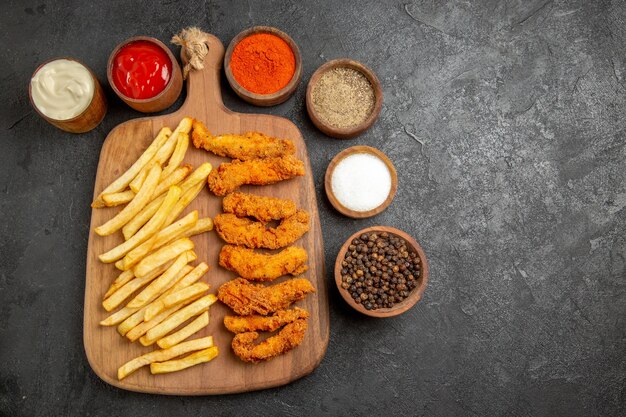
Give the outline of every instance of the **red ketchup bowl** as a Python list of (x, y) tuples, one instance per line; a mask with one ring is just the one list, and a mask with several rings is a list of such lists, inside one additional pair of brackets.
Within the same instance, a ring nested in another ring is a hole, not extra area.
[(123, 41), (114, 49), (109, 57), (107, 68), (107, 77), (113, 91), (127, 104), (134, 109), (146, 113), (158, 112), (171, 106), (178, 98), (182, 90), (182, 72), (176, 59), (168, 47), (157, 39), (145, 36), (136, 36)]

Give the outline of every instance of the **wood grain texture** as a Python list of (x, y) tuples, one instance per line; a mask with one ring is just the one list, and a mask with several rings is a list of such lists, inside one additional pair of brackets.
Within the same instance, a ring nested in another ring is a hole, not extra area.
[[(304, 341), (298, 348), (269, 362), (256, 365), (244, 363), (234, 356), (230, 347), (232, 336), (223, 326), (223, 316), (230, 311), (219, 302), (210, 309), (210, 325), (193, 337), (212, 335), (221, 353), (214, 361), (176, 373), (152, 376), (147, 368), (141, 369), (119, 382), (116, 376), (117, 368), (129, 360), (154, 349), (133, 344), (119, 335), (114, 327), (102, 327), (97, 323), (108, 315), (101, 305), (102, 296), (118, 273), (113, 266), (99, 263), (97, 255), (122, 242), (121, 232), (107, 237), (97, 236), (92, 230), (114, 215), (120, 208), (93, 209), (87, 257), (84, 321), (84, 345), (89, 363), (98, 376), (108, 383), (124, 389), (150, 393), (190, 395), (222, 394), (249, 391), (282, 385), (308, 374), (320, 363), (326, 350), (329, 337), (329, 318), (322, 238), (313, 180), (305, 143), (297, 127), (286, 119), (273, 116), (234, 113), (223, 106), (219, 85), (224, 48), (218, 39), (212, 36), (208, 42), (210, 51), (205, 60), (205, 68), (200, 71), (192, 71), (187, 82), (188, 96), (181, 109), (173, 114), (133, 120), (119, 125), (110, 132), (102, 148), (95, 185), (94, 196), (132, 164), (163, 126), (175, 128), (182, 117), (189, 116), (202, 120), (213, 134), (240, 133), (253, 130), (274, 136), (293, 140), (297, 148), (297, 155), (305, 162), (306, 176), (268, 186), (242, 187), (241, 191), (264, 195), (294, 199), (298, 206), (311, 212), (311, 231), (295, 243), (304, 247), (309, 252), (309, 269), (303, 276), (310, 279), (318, 292), (297, 304), (310, 312), (309, 327)], [(218, 255), (223, 243), (214, 231), (193, 237), (199, 261), (205, 261), (212, 267), (203, 280), (209, 283), (213, 293), (223, 283), (237, 276), (218, 266)], [(221, 212), (221, 198), (215, 197), (206, 187), (182, 215), (196, 208), (202, 216), (214, 216)], [(197, 167), (203, 162), (210, 161), (216, 167), (225, 160), (191, 146), (184, 161)]]

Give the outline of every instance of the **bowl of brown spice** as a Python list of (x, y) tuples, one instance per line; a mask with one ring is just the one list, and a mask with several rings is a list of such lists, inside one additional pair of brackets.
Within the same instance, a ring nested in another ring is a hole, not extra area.
[(429, 269), (425, 253), (419, 244), (410, 236), (399, 229), (383, 226), (374, 226), (362, 230), (352, 235), (341, 247), (335, 263), (335, 282), (342, 297), (354, 309), (368, 316), (381, 318), (397, 316), (407, 311), (421, 299), (428, 283)]
[(360, 62), (348, 59), (339, 59), (328, 62), (317, 69), (308, 83), (306, 95), (306, 105), (309, 116), (316, 127), (329, 136), (341, 139), (348, 139), (359, 135), (371, 127), (377, 119), (381, 111), (383, 99), (382, 88), (380, 82), (372, 70)]

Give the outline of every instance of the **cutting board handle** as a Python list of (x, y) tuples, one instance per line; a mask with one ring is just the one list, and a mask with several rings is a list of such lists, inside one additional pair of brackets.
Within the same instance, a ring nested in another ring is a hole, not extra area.
[[(221, 69), (224, 55), (224, 46), (218, 38), (208, 33), (206, 43), (208, 45), (209, 51), (204, 60), (204, 68), (199, 70), (192, 68), (189, 72), (186, 82), (187, 97), (181, 109), (184, 114), (190, 108), (196, 109), (206, 106), (221, 110), (224, 109), (221, 93), (220, 84)], [(181, 59), (184, 66), (187, 62), (186, 53), (181, 48)]]

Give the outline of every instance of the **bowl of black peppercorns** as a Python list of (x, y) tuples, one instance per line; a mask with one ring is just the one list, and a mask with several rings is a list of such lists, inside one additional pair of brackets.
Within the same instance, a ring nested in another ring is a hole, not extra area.
[(375, 226), (361, 230), (350, 237), (340, 249), (335, 265), (335, 280), (340, 293), (346, 302), (356, 310), (366, 315), (379, 318), (396, 316), (405, 312), (420, 300), (426, 288), (428, 280), (428, 263), (423, 249), (412, 237), (400, 230), (391, 227)]

